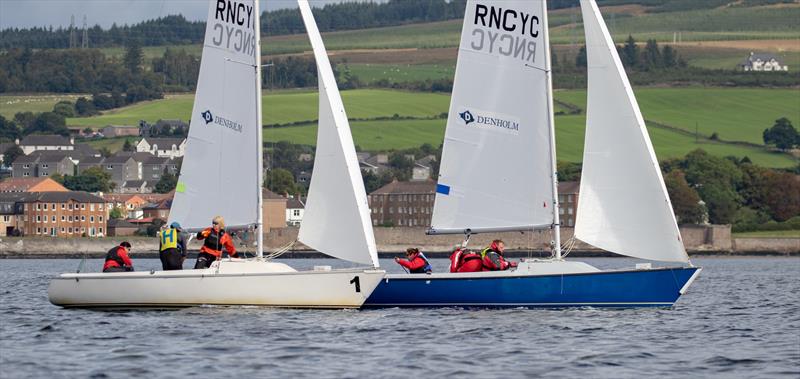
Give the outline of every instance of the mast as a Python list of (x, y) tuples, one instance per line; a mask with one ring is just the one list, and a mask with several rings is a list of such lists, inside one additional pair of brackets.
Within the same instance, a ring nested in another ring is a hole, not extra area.
[(256, 117), (257, 137), (256, 141), (257, 145), (257, 187), (257, 225), (256, 229), (257, 237), (257, 242), (256, 253), (258, 259), (263, 259), (263, 156), (263, 138), (262, 115), (262, 100), (261, 95), (262, 91), (261, 78), (260, 20), (259, 0), (255, 0), (253, 3), (255, 18), (254, 31), (256, 43), (255, 50), (256, 57), (255, 61), (256, 79), (255, 87), (256, 95)]
[(547, 115), (549, 127), (551, 160), (552, 189), (553, 197), (552, 201), (553, 207), (553, 236), (555, 244), (553, 248), (554, 258), (560, 260), (561, 258), (560, 221), (559, 216), (558, 186), (557, 167), (556, 153), (555, 130), (553, 112), (552, 68), (549, 37), (549, 27), (546, 0), (543, 0), (543, 35), (545, 43), (545, 55), (547, 91)]

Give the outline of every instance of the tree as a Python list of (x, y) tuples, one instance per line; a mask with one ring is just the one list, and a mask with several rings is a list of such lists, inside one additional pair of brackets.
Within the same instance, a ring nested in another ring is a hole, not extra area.
[(580, 48), (580, 49), (575, 59), (575, 66), (579, 68), (583, 67), (587, 67), (587, 52), (586, 47), (585, 45)]
[(53, 109), (53, 113), (59, 114), (65, 117), (75, 117), (75, 106), (71, 102), (67, 101), (61, 101), (55, 104)]
[(77, 115), (82, 116), (90, 116), (94, 115), (98, 113), (93, 102), (90, 101), (84, 97), (79, 97), (76, 101), (74, 108)]
[(696, 191), (690, 187), (685, 178), (683, 172), (676, 170), (667, 174), (664, 179), (672, 204), (673, 209), (679, 223), (697, 224), (703, 222), (705, 211), (704, 207), (700, 203), (700, 198)]
[(766, 144), (773, 144), (778, 148), (782, 150), (787, 150), (797, 145), (800, 145), (800, 136), (797, 131), (793, 126), (790, 120), (785, 117), (783, 117), (775, 121), (775, 124), (770, 128), (763, 131), (763, 139)]
[(265, 185), (269, 190), (278, 194), (293, 194), (299, 192), (292, 173), (285, 169), (280, 168), (276, 168), (269, 171), (265, 180)]
[(709, 216), (709, 222), (716, 224), (728, 224), (733, 222), (742, 198), (735, 190), (741, 187), (743, 179), (743, 173), (734, 163), (726, 159), (712, 156), (699, 149), (688, 154), (682, 164), (687, 182), (697, 188), (701, 198), (705, 201)]
[(0, 114), (0, 140), (5, 140), (14, 141), (15, 139), (20, 137), (20, 131), (15, 120), (7, 119)]
[(74, 191), (99, 192), (108, 192), (115, 186), (111, 181), (111, 175), (103, 170), (101, 167), (90, 167), (82, 172), (80, 175), (64, 177), (64, 181), (63, 185), (67, 188)]
[(652, 70), (657, 69), (661, 67), (663, 62), (659, 48), (655, 39), (649, 39), (646, 44), (643, 54), (642, 59), (642, 63), (643, 67), (647, 70)]
[(125, 54), (123, 58), (123, 63), (125, 67), (130, 72), (134, 74), (141, 72), (141, 66), (143, 62), (143, 53), (141, 45), (138, 41), (133, 40), (128, 43)]
[(66, 124), (64, 116), (51, 112), (45, 112), (37, 115), (34, 120), (22, 133), (26, 135), (35, 133), (50, 134), (56, 134), (64, 136), (69, 136), (69, 131), (66, 127)]
[(24, 155), (24, 153), (20, 147), (16, 145), (11, 145), (3, 154), (3, 164), (10, 167), (11, 165), (19, 156)]
[(622, 60), (626, 67), (633, 69), (639, 65), (639, 49), (635, 41), (630, 34), (624, 45), (622, 50), (623, 52)]
[(109, 212), (109, 218), (116, 219), (122, 219), (125, 217), (125, 213), (122, 208), (118, 207), (113, 207)]
[(676, 50), (667, 44), (663, 49), (661, 56), (663, 64), (663, 67), (668, 68), (676, 67), (678, 64), (678, 54)]
[(135, 151), (135, 146), (131, 143), (129, 139), (126, 139), (124, 144), (122, 148), (122, 150), (127, 152), (131, 152)]
[(164, 173), (156, 184), (154, 190), (157, 193), (167, 193), (175, 189), (177, 184), (177, 177), (165, 169)]

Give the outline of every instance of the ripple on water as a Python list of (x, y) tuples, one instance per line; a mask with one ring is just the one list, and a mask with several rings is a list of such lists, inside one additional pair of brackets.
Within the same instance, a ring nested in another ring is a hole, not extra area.
[[(525, 309), (490, 310), (469, 308), (312, 311), (250, 307), (201, 307), (170, 311), (107, 311), (65, 310), (48, 304), (46, 290), (50, 275), (75, 268), (76, 260), (4, 260), (0, 266), (0, 301), (0, 377), (232, 377), (385, 377), (406, 379), (411, 376), (454, 377), (692, 377), (799, 377), (800, 353), (797, 341), (800, 328), (800, 281), (787, 279), (800, 276), (800, 262), (797, 258), (737, 259), (697, 258), (694, 263), (706, 268), (689, 292), (674, 308), (637, 310), (584, 308), (555, 310)], [(585, 260), (600, 267), (631, 266), (634, 261), (606, 259)], [(143, 270), (159, 266), (158, 260), (137, 260)], [(106, 356), (116, 362), (113, 371), (100, 357)], [(302, 261), (302, 265), (326, 264), (332, 261)], [(447, 260), (434, 260), (436, 268), (445, 267)]]

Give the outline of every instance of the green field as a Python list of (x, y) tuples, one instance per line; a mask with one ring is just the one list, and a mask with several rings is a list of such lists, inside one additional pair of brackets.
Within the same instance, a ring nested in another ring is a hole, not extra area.
[(35, 113), (52, 111), (54, 105), (60, 101), (69, 101), (73, 102), (82, 96), (89, 96), (91, 95), (69, 94), (54, 94), (50, 95), (46, 94), (36, 95), (0, 95), (0, 115), (6, 118), (12, 118), (16, 113), (23, 112), (33, 112)]
[[(786, 154), (772, 153), (763, 148), (713, 142), (705, 138), (715, 131), (724, 140), (761, 144), (761, 133), (779, 117), (788, 116), (795, 125), (800, 125), (800, 90), (767, 89), (673, 88), (640, 88), (635, 91), (646, 119), (693, 133), (696, 120), (701, 137), (697, 143), (692, 135), (649, 125), (650, 134), (659, 159), (680, 157), (697, 148), (702, 148), (717, 156), (747, 156), (760, 165), (775, 167), (787, 167), (798, 163)], [(348, 115), (352, 119), (353, 134), (357, 144), (363, 149), (372, 151), (414, 147), (426, 142), (438, 147), (442, 141), (445, 120), (436, 118), (449, 109), (449, 96), (445, 94), (419, 93), (405, 91), (363, 89), (342, 92)], [(316, 126), (310, 122), (318, 117), (318, 96), (316, 91), (281, 91), (267, 93), (264, 97), (264, 123), (268, 125), (298, 123), (306, 125), (267, 128), (264, 134), (267, 141), (285, 140), (305, 144), (316, 144)], [(69, 119), (68, 124), (99, 127), (109, 124), (136, 125), (141, 118), (153, 122), (159, 119), (188, 119), (192, 104), (192, 94), (170, 95), (167, 99), (139, 104), (94, 117)], [(582, 156), (585, 115), (556, 116), (558, 158), (565, 161), (580, 161)], [(585, 108), (585, 91), (555, 91), (556, 99)], [(121, 145), (122, 140), (108, 142), (111, 150)], [(380, 118), (392, 118), (396, 113), (400, 119), (374, 120)], [(556, 111), (564, 110), (556, 104)]]
[(453, 78), (455, 73), (455, 60), (450, 64), (432, 64), (412, 65), (406, 64), (402, 65), (390, 64), (348, 64), (352, 73), (365, 83), (370, 84), (382, 79), (386, 79), (392, 82), (399, 83)]
[[(800, 125), (800, 89), (758, 89), (744, 88), (728, 89), (695, 87), (697, 88), (639, 88), (634, 90), (645, 119), (672, 126), (694, 133), (696, 125), (700, 135), (708, 137), (714, 132), (718, 133), (720, 139), (728, 141), (741, 141), (759, 144), (763, 144), (762, 134), (764, 129), (771, 127), (776, 119), (783, 117), (789, 118), (795, 126)], [(560, 100), (573, 104), (585, 109), (586, 97), (585, 91), (557, 91), (555, 97)]]
[[(449, 104), (449, 96), (442, 94), (366, 89), (368, 90), (342, 91), (342, 97), (350, 119), (369, 119), (381, 117), (391, 117), (395, 114), (405, 117), (432, 117), (447, 111)], [(72, 118), (67, 120), (69, 126), (79, 126), (102, 127), (109, 124), (122, 125), (137, 125), (140, 119), (153, 123), (159, 119), (176, 119), (189, 120), (194, 95), (173, 95), (164, 100), (145, 102), (89, 118)], [(280, 91), (266, 94), (263, 98), (263, 122), (267, 125), (316, 120), (318, 116), (318, 95), (316, 91)]]

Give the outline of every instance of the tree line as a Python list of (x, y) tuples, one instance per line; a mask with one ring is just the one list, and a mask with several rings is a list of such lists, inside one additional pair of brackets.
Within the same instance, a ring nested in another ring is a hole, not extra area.
[[(319, 28), (322, 32), (341, 30), (349, 30), (399, 25), (420, 22), (429, 22), (463, 18), (466, 0), (391, 0), (383, 3), (367, 2), (346, 2), (335, 4), (328, 4), (321, 8), (314, 8), (313, 12)], [(114, 24), (107, 30), (97, 25), (88, 29), (89, 46), (94, 47), (111, 47), (126, 46), (134, 42), (147, 46), (155, 46), (202, 43), (205, 31), (205, 21), (188, 21), (181, 15), (170, 15), (130, 25), (119, 26)], [(69, 48), (70, 29), (62, 27), (55, 28), (51, 27), (11, 28), (0, 30), (0, 49), (23, 48)], [(260, 19), (262, 35), (278, 35), (306, 33), (298, 8), (263, 12)]]

